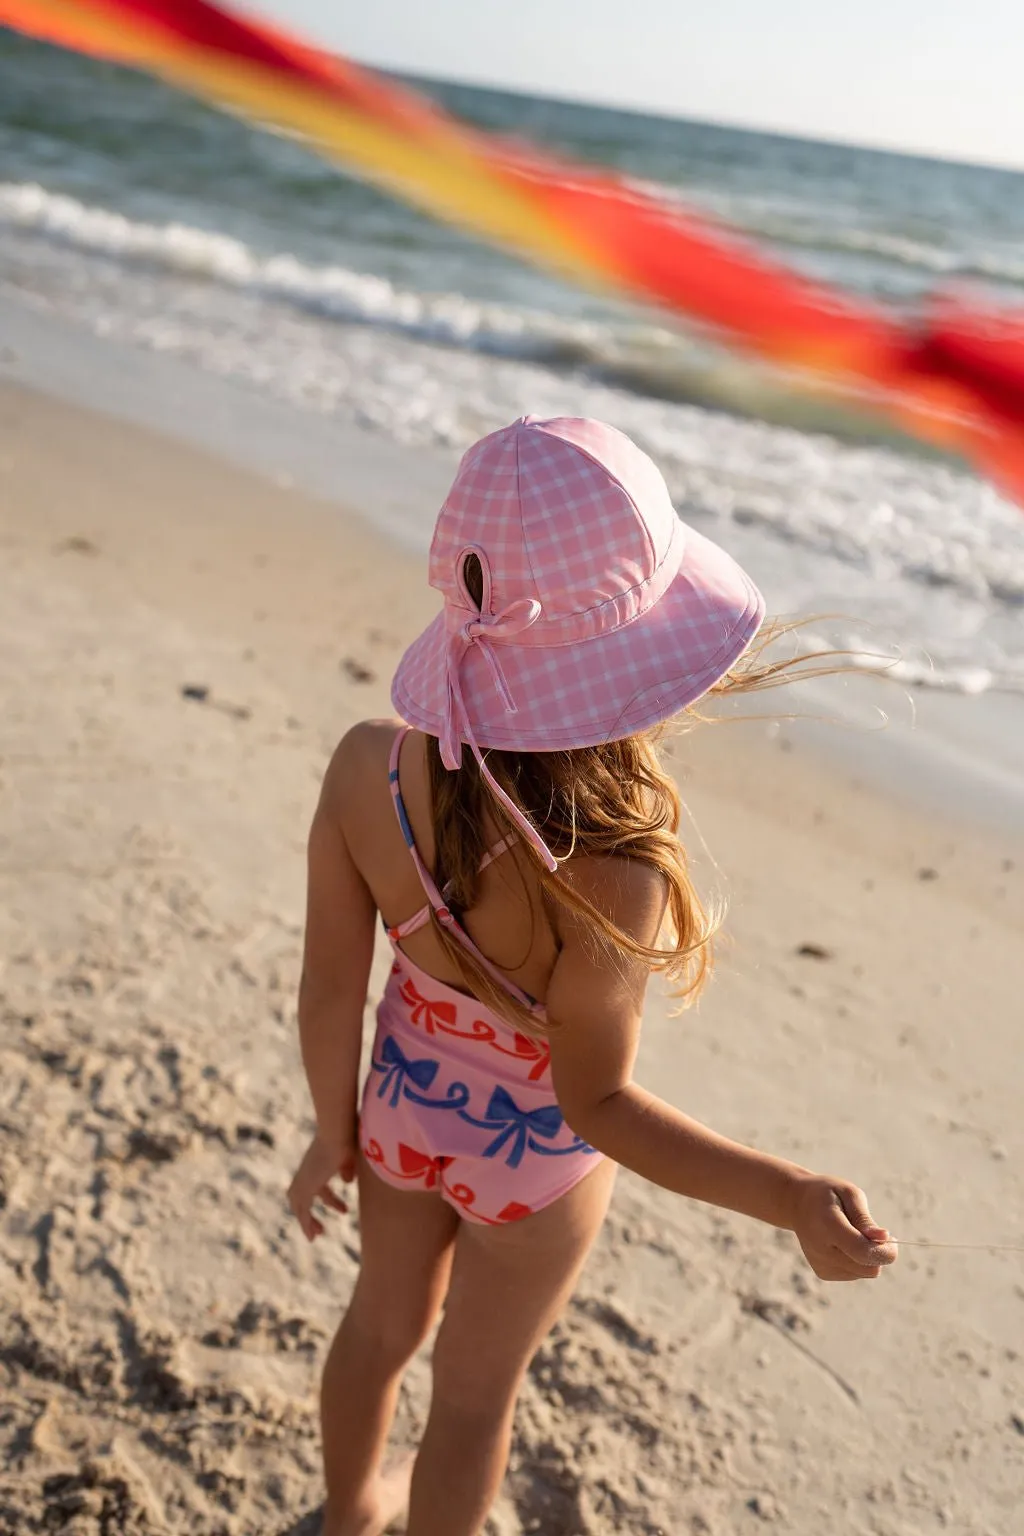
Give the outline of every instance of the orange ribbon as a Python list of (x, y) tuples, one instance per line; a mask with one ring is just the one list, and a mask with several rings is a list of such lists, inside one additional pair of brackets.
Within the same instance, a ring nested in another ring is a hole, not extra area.
[(630, 295), (674, 312), (800, 377), (803, 383), (855, 397), (923, 439), (969, 457), (1011, 493), (1024, 501), (1024, 320), (950, 299), (936, 300), (914, 326), (789, 271), (711, 225), (607, 173), (525, 149), (458, 123), (418, 95), (304, 44), (281, 30), (234, 15), (201, 0), (0, 0), (0, 22), (51, 42), (151, 71), (174, 84), (249, 117), (289, 129), (347, 169), (442, 219), (581, 283)]

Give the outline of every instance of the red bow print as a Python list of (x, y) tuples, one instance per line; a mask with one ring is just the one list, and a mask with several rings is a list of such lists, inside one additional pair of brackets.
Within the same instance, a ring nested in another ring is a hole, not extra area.
[(533, 1065), (528, 1075), (528, 1081), (539, 1081), (548, 1069), (550, 1064), (550, 1047), (547, 1041), (531, 1037), (516, 1031), (514, 1038), (514, 1050), (495, 1043), (495, 1048), (503, 1053), (525, 1061), (533, 1061)]
[(451, 1162), (453, 1158), (444, 1156), (432, 1157), (404, 1144), (398, 1143), (399, 1163), (403, 1176), (423, 1179), (425, 1189), (430, 1190), (435, 1188), (442, 1177), (444, 1170)]
[(498, 1214), (496, 1219), (500, 1223), (516, 1221), (532, 1214), (531, 1208), (519, 1202), (511, 1201)]
[(451, 1200), (461, 1207), (465, 1212), (484, 1224), (493, 1226), (522, 1219), (533, 1213), (530, 1207), (518, 1201), (508, 1202), (494, 1218), (475, 1210), (476, 1193), (469, 1185), (458, 1183), (447, 1188), (446, 1192)]
[(448, 1002), (432, 1002), (421, 995), (411, 979), (407, 979), (402, 985), (400, 990), (402, 998), (410, 1007), (411, 1017), (413, 1024), (422, 1024), (428, 1034), (432, 1034), (438, 1029), (452, 1028), (456, 1025), (457, 1012), (455, 1004)]

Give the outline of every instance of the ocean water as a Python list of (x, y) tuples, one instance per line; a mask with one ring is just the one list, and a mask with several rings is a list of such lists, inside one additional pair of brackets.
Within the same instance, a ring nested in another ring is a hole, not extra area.
[[(404, 445), (455, 450), (525, 411), (599, 415), (629, 432), (660, 462), (680, 511), (743, 556), (750, 550), (774, 610), (839, 613), (832, 638), (901, 656), (898, 671), (906, 680), (965, 692), (1024, 691), (1024, 516), (981, 480), (867, 419), (800, 397), (766, 370), (727, 354), (655, 311), (579, 292), (443, 227), (345, 177), (287, 137), (256, 130), (132, 73), (42, 47), (0, 30), (0, 294), (124, 343), (173, 355), (306, 410), (364, 427)], [(937, 286), (967, 285), (1008, 306), (1024, 306), (1024, 174), (924, 160), (430, 82), (416, 84), (468, 120), (598, 163), (725, 222), (795, 268), (908, 313)], [(422, 543), (429, 527), (407, 530)]]

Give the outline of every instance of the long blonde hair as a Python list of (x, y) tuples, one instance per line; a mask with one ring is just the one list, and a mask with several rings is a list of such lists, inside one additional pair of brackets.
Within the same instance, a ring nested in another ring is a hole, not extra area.
[[(531, 821), (560, 862), (574, 856), (613, 856), (638, 860), (657, 870), (666, 884), (667, 908), (659, 945), (648, 947), (620, 928), (558, 873), (551, 873), (535, 850), (517, 834), (513, 821), (488, 788), (471, 753), (464, 752), (462, 767), (452, 772), (444, 767), (436, 738), (428, 738), (427, 758), (436, 849), (436, 879), (446, 892), (447, 903), (456, 913), (470, 910), (478, 900), (480, 868), (488, 840), (487, 818), (512, 838), (537, 875), (542, 901), (565, 909), (580, 919), (601, 950), (640, 960), (667, 978), (682, 1007), (694, 1002), (713, 973), (714, 939), (724, 915), (720, 904), (706, 905), (695, 888), (679, 833), (683, 808), (676, 784), (660, 763), (657, 747), (667, 728), (663, 725), (616, 741), (561, 752), (488, 751), (487, 766), (502, 789)], [(769, 622), (745, 657), (710, 690), (715, 695), (736, 695), (776, 686), (796, 675), (823, 675), (837, 670), (831, 654), (808, 653), (767, 662), (762, 652), (776, 639), (800, 626)], [(539, 1033), (538, 1020), (506, 992), (458, 941), (451, 936), (431, 912), (435, 935), (470, 991), (529, 1034)], [(694, 708), (684, 714), (691, 722), (707, 718)]]

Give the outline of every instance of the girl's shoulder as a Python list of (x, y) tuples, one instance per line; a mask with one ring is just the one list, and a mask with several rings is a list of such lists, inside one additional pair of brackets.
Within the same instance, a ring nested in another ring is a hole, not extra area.
[(403, 723), (395, 719), (368, 719), (356, 723), (347, 730), (334, 749), (324, 777), (323, 796), (328, 801), (351, 803), (352, 797), (372, 786), (387, 786), (391, 752), (396, 738), (403, 728)]
[[(641, 943), (653, 943), (664, 919), (668, 896), (668, 883), (660, 870), (644, 860), (616, 854), (575, 856), (561, 866), (561, 878), (582, 898), (619, 928)], [(588, 925), (577, 916), (563, 909), (559, 913), (558, 926), (562, 934), (577, 928), (586, 939), (590, 932)]]

